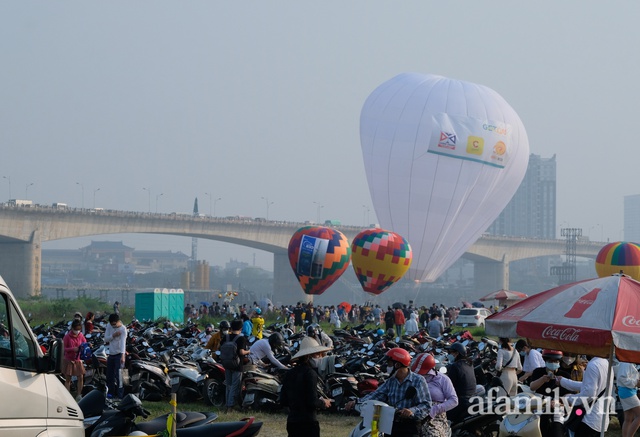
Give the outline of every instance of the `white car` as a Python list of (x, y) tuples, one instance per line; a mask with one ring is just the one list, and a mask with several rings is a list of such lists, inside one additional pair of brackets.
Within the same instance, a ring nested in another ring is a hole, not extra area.
[(456, 319), (455, 324), (457, 326), (484, 326), (485, 322), (485, 318), (489, 316), (491, 313), (488, 309), (484, 308), (464, 308), (460, 310), (460, 311)]

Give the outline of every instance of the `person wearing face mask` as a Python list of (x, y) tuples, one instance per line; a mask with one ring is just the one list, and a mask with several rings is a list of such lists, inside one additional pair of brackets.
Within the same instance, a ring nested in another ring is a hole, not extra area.
[[(546, 349), (541, 353), (546, 366), (537, 368), (532, 372), (530, 387), (533, 391), (541, 395), (554, 398), (554, 390), (557, 386), (555, 378), (559, 376), (569, 378), (569, 374), (560, 368), (560, 363), (563, 357), (563, 351)], [(541, 415), (541, 432), (543, 437), (562, 437), (564, 434), (564, 428), (562, 420), (562, 414), (560, 409), (558, 414), (545, 414)], [(558, 387), (559, 391), (558, 396), (563, 396), (569, 392), (562, 387)]]
[(81, 319), (74, 319), (71, 326), (71, 330), (65, 334), (63, 339), (64, 355), (62, 370), (65, 380), (65, 387), (70, 391), (70, 387), (72, 376), (77, 376), (77, 394), (76, 399), (79, 400), (82, 393), (85, 370), (82, 362), (79, 358), (79, 346), (87, 340), (81, 332), (82, 324)]
[(465, 346), (458, 342), (455, 342), (449, 348), (447, 374), (455, 388), (458, 399), (458, 406), (446, 412), (448, 419), (455, 423), (467, 416), (471, 398), (476, 394), (476, 383), (477, 385), (474, 369), (471, 363), (467, 358), (467, 351)]
[(451, 433), (450, 425), (447, 419), (446, 412), (454, 408), (458, 405), (458, 398), (453, 385), (449, 377), (435, 370), (436, 360), (430, 353), (423, 353), (415, 356), (411, 365), (411, 370), (415, 373), (422, 375), (427, 382), (432, 401), (432, 405), (429, 411), (429, 416), (425, 422), (422, 429), (421, 437), (449, 437)]
[(332, 349), (320, 345), (316, 340), (310, 337), (305, 337), (301, 340), (299, 352), (291, 359), (296, 363), (294, 368), (285, 374), (281, 390), (281, 404), (289, 409), (287, 420), (287, 429), (288, 437), (320, 437), (320, 427), (315, 411), (320, 408), (330, 408), (331, 400), (320, 396), (317, 389), (318, 381), (317, 367), (322, 354)]
[(584, 368), (579, 362), (575, 354), (569, 353), (564, 353), (561, 361), (560, 362), (560, 369), (570, 374), (570, 379), (574, 381), (582, 381), (583, 378)]
[[(391, 437), (417, 437), (421, 436), (423, 425), (428, 416), (432, 404), (428, 386), (426, 381), (422, 376), (410, 371), (411, 357), (407, 351), (401, 348), (393, 348), (385, 353), (388, 360), (388, 370), (390, 374), (389, 378), (373, 392), (360, 399), (359, 401), (378, 400), (385, 402), (396, 409)], [(347, 411), (351, 410), (357, 401), (350, 401), (344, 406)]]
[(539, 351), (533, 348), (532, 347), (527, 340), (521, 339), (516, 342), (516, 349), (523, 358), (524, 356), (524, 361), (522, 364), (522, 369), (524, 373), (519, 377), (519, 382), (524, 383), (530, 382), (529, 379), (532, 376), (533, 370), (541, 367), (545, 367), (545, 362)]

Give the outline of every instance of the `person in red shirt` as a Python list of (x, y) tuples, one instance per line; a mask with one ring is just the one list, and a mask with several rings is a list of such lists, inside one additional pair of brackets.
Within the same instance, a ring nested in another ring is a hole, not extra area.
[(77, 394), (76, 399), (80, 399), (83, 387), (83, 383), (85, 370), (82, 362), (79, 358), (79, 346), (87, 340), (81, 332), (82, 325), (82, 321), (78, 319), (74, 319), (71, 326), (71, 330), (63, 337), (64, 355), (62, 368), (62, 372), (65, 378), (65, 387), (70, 391), (70, 385), (72, 376), (77, 376)]
[(395, 327), (397, 336), (400, 337), (402, 334), (402, 330), (404, 325), (406, 321), (403, 311), (399, 308), (397, 308), (394, 313), (395, 319)]
[(94, 326), (93, 322), (95, 317), (94, 313), (89, 311), (86, 315), (84, 325), (84, 330), (83, 334), (87, 335), (92, 333)]

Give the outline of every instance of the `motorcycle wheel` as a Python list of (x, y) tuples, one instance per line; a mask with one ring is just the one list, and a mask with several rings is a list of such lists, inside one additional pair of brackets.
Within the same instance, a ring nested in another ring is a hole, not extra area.
[(203, 396), (206, 402), (216, 407), (221, 407), (225, 405), (226, 396), (225, 391), (225, 387), (216, 380), (208, 380), (204, 386), (203, 391)]

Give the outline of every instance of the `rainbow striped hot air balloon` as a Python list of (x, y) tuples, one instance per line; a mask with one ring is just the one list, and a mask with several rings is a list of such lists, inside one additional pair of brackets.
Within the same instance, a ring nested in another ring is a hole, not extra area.
[(640, 280), (640, 247), (637, 243), (623, 242), (614, 242), (606, 245), (600, 250), (596, 258), (595, 266), (598, 277), (603, 277), (622, 272), (636, 280)]
[(310, 295), (320, 295), (342, 275), (348, 266), (350, 260), (351, 250), (347, 238), (340, 232), (331, 228), (319, 226), (308, 226), (299, 229), (292, 237), (288, 246), (288, 255), (291, 266), (304, 292)]
[(364, 291), (378, 295), (383, 292), (396, 282), (401, 279), (410, 267), (412, 259), (412, 250), (406, 239), (396, 233), (379, 229), (370, 229), (360, 232), (354, 239), (352, 245), (352, 263), (357, 277)]

